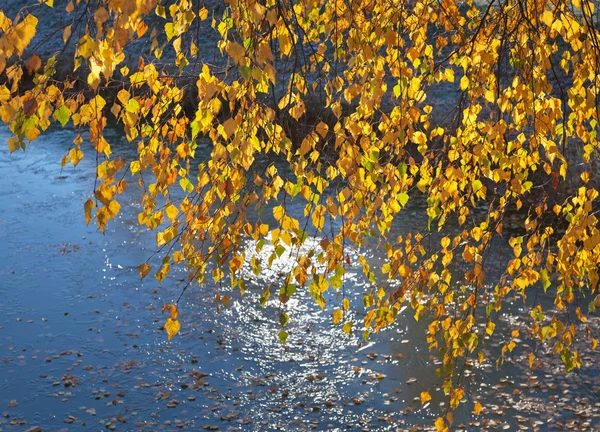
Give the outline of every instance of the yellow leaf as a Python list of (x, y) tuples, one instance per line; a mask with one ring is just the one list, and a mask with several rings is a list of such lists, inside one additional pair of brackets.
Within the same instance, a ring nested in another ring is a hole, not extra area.
[(168, 340), (170, 340), (179, 332), (181, 327), (180, 322), (172, 318), (168, 318), (165, 323), (164, 327), (168, 335)]
[(343, 317), (343, 314), (341, 310), (338, 309), (334, 311), (332, 315), (333, 315), (333, 322), (336, 326), (338, 324), (342, 321)]
[(63, 32), (63, 42), (66, 43), (70, 39), (72, 32), (71, 25), (70, 25), (66, 27), (65, 28)]
[(411, 272), (411, 269), (406, 264), (402, 264), (398, 269), (399, 274), (402, 278), (406, 278)]
[(450, 402), (450, 405), (452, 409), (456, 409), (465, 395), (465, 391), (463, 388), (459, 387), (455, 388), (452, 394)]
[(493, 334), (495, 327), (495, 323), (491, 321), (490, 320), (487, 324), (486, 329), (486, 333), (491, 336)]
[(242, 59), (244, 58), (246, 51), (243, 46), (235, 42), (230, 42), (227, 47), (227, 53), (229, 54), (236, 64), (239, 64)]
[(30, 14), (6, 35), (6, 39), (8, 43), (14, 46), (18, 55), (22, 55), (24, 50), (35, 35), (38, 21), (36, 17)]
[(202, 7), (198, 13), (198, 18), (203, 21), (207, 19), (208, 15), (208, 11), (206, 7)]
[(412, 134), (411, 139), (412, 142), (418, 145), (423, 145), (426, 143), (427, 139), (426, 135), (423, 132), (417, 131)]
[(342, 329), (346, 334), (351, 335), (352, 333), (352, 322), (347, 322), (342, 328)]
[(78, 147), (74, 148), (69, 151), (69, 156), (72, 164), (75, 166), (82, 160), (84, 155)]
[(87, 224), (88, 226), (91, 221), (92, 217), (91, 213), (92, 209), (96, 206), (94, 201), (92, 199), (88, 199), (85, 203), (84, 206), (86, 222), (86, 226)]
[(586, 171), (583, 171), (580, 176), (581, 180), (585, 183), (587, 183), (590, 181), (591, 177), (590, 173)]
[(166, 19), (165, 7), (161, 5), (157, 5), (159, 6), (156, 6), (155, 11), (156, 15), (163, 18), (164, 19)]
[(320, 231), (323, 229), (325, 220), (324, 215), (325, 209), (322, 205), (318, 205), (312, 215), (312, 222), (316, 229)]
[(151, 269), (150, 265), (146, 264), (148, 263), (142, 263), (138, 268), (140, 276), (141, 279), (145, 278)]
[(179, 313), (177, 307), (173, 304), (164, 304), (162, 307), (162, 312), (166, 311), (167, 310), (169, 311), (172, 319), (176, 319), (177, 318)]
[(171, 204), (166, 208), (166, 213), (168, 218), (171, 220), (173, 220), (177, 215), (179, 211), (176, 206), (175, 206)]
[(281, 206), (275, 206), (277, 207), (273, 208), (273, 213), (275, 220), (279, 222), (280, 221), (282, 220), (285, 214), (285, 209)]
[(476, 415), (479, 415), (482, 409), (482, 406), (480, 402), (476, 402), (474, 406), (474, 411)]
[(259, 232), (263, 237), (267, 235), (269, 230), (269, 226), (266, 224), (261, 224), (258, 229)]
[(444, 432), (448, 431), (448, 429), (444, 420), (442, 417), (439, 417), (435, 422), (435, 424), (437, 432)]
[(421, 392), (420, 397), (422, 405), (423, 404), (424, 404), (432, 399), (430, 394), (428, 393), (430, 392)]
[(120, 205), (116, 200), (112, 200), (109, 204), (108, 209), (109, 212), (112, 217), (116, 217), (119, 211), (121, 206)]
[(292, 45), (288, 33), (286, 33), (280, 32), (278, 40), (279, 38), (280, 49), (281, 53), (286, 56), (289, 56), (292, 50)]
[(130, 168), (132, 175), (134, 175), (141, 170), (141, 165), (139, 161), (132, 161), (130, 164)]
[(545, 10), (547, 11), (544, 11), (540, 18), (540, 19), (546, 26), (551, 27), (554, 21), (554, 17), (552, 12), (549, 10)]

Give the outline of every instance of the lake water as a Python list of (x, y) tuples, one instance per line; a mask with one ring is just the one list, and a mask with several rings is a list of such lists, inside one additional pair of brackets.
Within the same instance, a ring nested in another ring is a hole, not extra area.
[[(181, 333), (169, 342), (161, 326), (166, 316), (161, 313), (161, 306), (178, 298), (186, 274), (175, 270), (160, 287), (152, 277), (140, 281), (137, 269), (155, 250), (154, 234), (137, 225), (139, 191), (132, 185), (120, 200), (122, 207), (118, 219), (109, 223), (105, 236), (92, 226), (86, 228), (83, 205), (93, 190), (95, 163), (90, 150), (79, 166), (60, 169), (60, 161), (76, 136), (73, 130), (56, 130), (37, 139), (26, 152), (9, 153), (5, 144), (10, 132), (3, 128), (0, 132), (0, 386), (0, 430), (26, 430), (37, 425), (45, 430), (240, 430), (400, 430), (429, 428), (446, 407), (434, 372), (437, 367), (425, 344), (424, 323), (415, 323), (410, 310), (401, 313), (393, 326), (373, 337), (368, 345), (360, 345), (361, 338), (346, 336), (339, 327), (331, 326), (330, 309), (321, 312), (300, 289), (286, 306), (291, 318), (288, 343), (283, 347), (277, 339), (279, 307), (278, 301), (261, 308), (257, 301), (264, 286), (278, 277), (277, 267), (256, 277), (247, 272), (249, 291), (241, 300), (235, 293), (231, 306), (217, 313), (214, 302), (215, 286), (189, 288), (180, 302)], [(492, 364), (499, 354), (498, 341), (488, 343), (490, 364), (465, 370), (468, 399), (454, 414), (456, 430), (520, 429), (535, 430), (593, 429), (600, 427), (598, 392), (600, 384), (594, 355), (585, 355), (581, 372), (565, 374), (556, 359), (541, 357), (537, 368), (529, 371), (526, 358), (530, 344), (522, 330), (523, 342), (499, 371)], [(524, 329), (527, 325), (525, 307), (517, 302), (499, 320), (498, 334), (509, 324)], [(344, 293), (357, 305), (368, 288), (357, 276), (358, 268), (349, 274)], [(419, 207), (406, 209), (397, 229), (423, 223)], [(110, 141), (118, 154), (132, 155), (135, 148), (113, 131)], [(418, 397), (423, 390), (431, 393), (433, 400), (423, 407)], [(476, 399), (486, 407), (478, 417), (471, 412)], [(489, 268), (501, 268), (502, 258), (490, 261)], [(371, 264), (380, 262), (377, 252), (372, 252)]]

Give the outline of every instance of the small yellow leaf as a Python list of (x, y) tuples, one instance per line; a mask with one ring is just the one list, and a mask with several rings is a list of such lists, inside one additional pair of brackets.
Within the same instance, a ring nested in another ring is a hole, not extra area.
[(208, 16), (208, 11), (206, 7), (202, 7), (198, 13), (198, 18), (202, 21), (206, 20)]
[(96, 206), (94, 201), (92, 199), (88, 199), (85, 203), (84, 206), (86, 222), (86, 226), (87, 224), (88, 226), (91, 221), (92, 217), (91, 213), (92, 209)]
[(424, 404), (431, 400), (432, 398), (429, 392), (421, 392), (420, 397), (422, 405), (423, 404)]
[(63, 42), (66, 43), (67, 43), (71, 36), (72, 32), (71, 25), (70, 25), (66, 27), (65, 28), (63, 32)]
[(179, 313), (177, 307), (173, 304), (164, 304), (162, 308), (162, 312), (166, 311), (167, 310), (169, 311), (172, 319), (176, 319), (177, 318)]
[(343, 314), (341, 310), (338, 309), (333, 312), (333, 321), (335, 325), (339, 324), (342, 320), (343, 318)]
[(130, 163), (130, 168), (132, 175), (134, 175), (141, 170), (141, 165), (139, 161), (135, 160)]
[(482, 409), (482, 406), (480, 402), (476, 402), (474, 406), (474, 411), (476, 415), (479, 415)]
[(442, 417), (439, 417), (435, 422), (435, 424), (437, 432), (444, 432), (448, 431), (448, 429), (444, 420)]
[(347, 322), (342, 328), (342, 329), (346, 334), (351, 335), (352, 333), (352, 322)]
[(285, 211), (284, 207), (280, 206), (275, 206), (277, 207), (273, 208), (273, 213), (275, 220), (279, 222), (280, 221), (282, 220), (284, 215), (285, 215)]
[(171, 204), (168, 207), (167, 205), (166, 211), (167, 217), (171, 220), (173, 220), (177, 215), (179, 211), (178, 211), (177, 207)]
[(164, 327), (168, 335), (168, 340), (170, 340), (179, 332), (181, 327), (180, 322), (172, 318), (168, 318), (165, 323)]

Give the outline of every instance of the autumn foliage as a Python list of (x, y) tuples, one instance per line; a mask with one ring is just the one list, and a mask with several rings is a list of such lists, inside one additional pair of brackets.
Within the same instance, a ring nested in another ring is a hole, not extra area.
[[(541, 290), (554, 296), (554, 309), (544, 310), (540, 302), (532, 306), (529, 336), (551, 345), (569, 370), (580, 365), (575, 340), (585, 340), (593, 350), (598, 341), (585, 322), (600, 304), (597, 292), (600, 243), (597, 214), (600, 33), (595, 23), (594, 1), (504, 0), (487, 4), (453, 0), (255, 0), (216, 2), (141, 0), (45, 1), (20, 9), (13, 17), (0, 12), (0, 114), (15, 136), (8, 141), (10, 152), (25, 148), (54, 122), (80, 131), (61, 164), (77, 164), (84, 157), (97, 157), (97, 187), (84, 207), (87, 223), (96, 223), (101, 231), (120, 212), (119, 195), (132, 181), (144, 190), (138, 222), (155, 231), (157, 244), (164, 256), (160, 269), (141, 264), (141, 277), (151, 273), (161, 282), (175, 265), (187, 266), (190, 284), (223, 283), (244, 293), (245, 282), (241, 277), (245, 239), (274, 244), (273, 260), (284, 247), (298, 249), (313, 233), (320, 238), (319, 246), (298, 254), (289, 273), (263, 293), (263, 300), (276, 295), (284, 305), (297, 290), (308, 290), (318, 305), (325, 306), (325, 291), (340, 291), (349, 266), (361, 266), (366, 279), (376, 282), (375, 272), (363, 256), (351, 263), (346, 248), (377, 247), (385, 252), (384, 276), (402, 283), (392, 290), (377, 285), (364, 297), (364, 322), (349, 321), (350, 302), (341, 294), (332, 319), (348, 332), (364, 329), (365, 337), (393, 322), (403, 302), (410, 304), (417, 320), (429, 315), (428, 342), (443, 358), (444, 389), (454, 409), (466, 393), (454, 371), (469, 358), (482, 357), (483, 336), (494, 334), (496, 316), (507, 298), (522, 298)], [(36, 50), (49, 36), (36, 31), (40, 15), (50, 8), (61, 8), (66, 23), (49, 39), (59, 45), (54, 56), (41, 59)], [(428, 227), (399, 237), (389, 233), (410, 200), (424, 200)], [(499, 280), (486, 278), (486, 254), (497, 238), (507, 238), (512, 254)], [(109, 122), (116, 122), (137, 151), (138, 159), (127, 161), (115, 153), (103, 133)], [(180, 329), (175, 303), (162, 308), (171, 314), (166, 326), (170, 338)], [(520, 235), (506, 235), (503, 228), (507, 215), (518, 216)], [(210, 140), (210, 160), (199, 161), (196, 157), (200, 139)], [(517, 338), (506, 336), (502, 356), (515, 348)], [(303, 216), (288, 211), (290, 201), (304, 205)], [(269, 214), (265, 222), (247, 217), (261, 209)], [(439, 418), (436, 424), (443, 431), (449, 419)], [(254, 271), (260, 271), (260, 262), (252, 260)], [(70, 73), (56, 71), (67, 64)], [(485, 334), (476, 327), (486, 322)]]

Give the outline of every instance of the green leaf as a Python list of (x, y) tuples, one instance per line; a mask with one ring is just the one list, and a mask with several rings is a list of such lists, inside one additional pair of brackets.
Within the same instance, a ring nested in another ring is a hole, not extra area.
[(166, 23), (164, 29), (165, 29), (165, 33), (169, 42), (174, 36), (175, 38), (175, 31), (174, 24), (172, 23)]
[(137, 100), (133, 98), (132, 98), (127, 101), (125, 108), (128, 112), (136, 114), (139, 112), (140, 106)]
[(279, 317), (279, 320), (282, 327), (285, 327), (289, 321), (289, 316), (287, 313), (283, 312), (282, 312)]
[(191, 129), (192, 139), (195, 139), (198, 134), (199, 134), (200, 130), (200, 121), (196, 119), (195, 120), (191, 122)]
[(543, 286), (544, 292), (546, 292), (548, 288), (549, 288), (551, 284), (549, 276), (547, 269), (543, 269), (541, 273), (542, 284)]
[(252, 75), (252, 70), (250, 67), (246, 66), (240, 66), (240, 72), (242, 76), (245, 80), (248, 80)]
[(378, 148), (374, 147), (372, 147), (369, 151), (369, 160), (375, 164), (378, 163), (380, 154), (380, 150)]
[(190, 193), (193, 191), (193, 186), (189, 180), (185, 178), (181, 178), (179, 183), (181, 187), (185, 192)]
[(400, 193), (398, 196), (398, 200), (403, 207), (406, 205), (409, 199), (409, 195), (405, 193)]
[(307, 233), (303, 230), (299, 228), (298, 230), (298, 234), (297, 235), (301, 245), (302, 244), (303, 244), (308, 237)]
[(286, 342), (288, 337), (288, 333), (286, 331), (282, 330), (283, 331), (280, 331), (278, 335), (279, 339), (282, 344), (286, 344), (284, 343)]
[(66, 125), (69, 120), (71, 115), (71, 111), (64, 105), (55, 111), (55, 117), (60, 123), (63, 127)]
[(573, 360), (573, 356), (571, 351), (567, 349), (565, 349), (561, 351), (560, 356), (562, 360), (567, 372), (571, 371), (575, 366), (575, 364)]
[(293, 284), (288, 284), (285, 288), (285, 294), (289, 297), (290, 297), (296, 293), (296, 286)]
[(333, 289), (337, 289), (341, 287), (343, 284), (343, 280), (337, 276), (333, 275), (335, 276), (331, 276), (330, 281), (330, 283)]
[(403, 162), (398, 165), (399, 174), (402, 176), (405, 176), (407, 172), (407, 167), (406, 163)]

